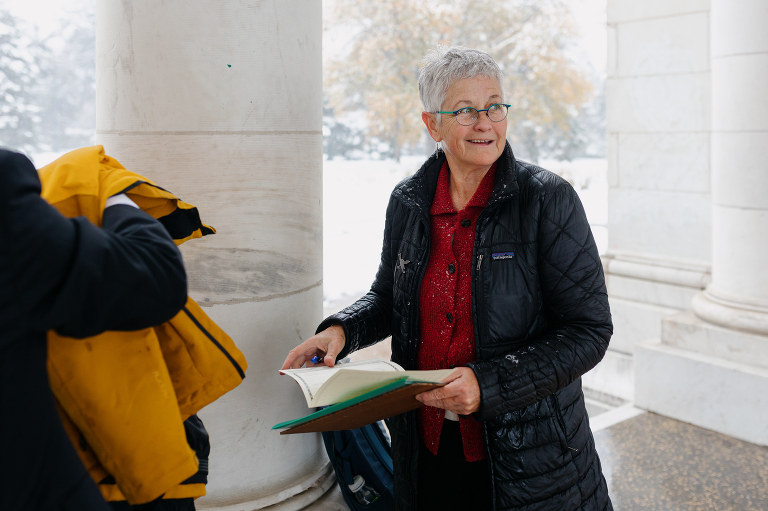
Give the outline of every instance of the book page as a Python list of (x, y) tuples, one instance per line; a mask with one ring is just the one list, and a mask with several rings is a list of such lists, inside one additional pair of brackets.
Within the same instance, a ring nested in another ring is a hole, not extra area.
[(379, 359), (372, 359), (342, 364), (338, 364), (332, 368), (326, 366), (284, 370), (279, 371), (282, 374), (290, 375), (299, 385), (304, 395), (306, 402), (309, 407), (322, 406), (314, 403), (315, 397), (322, 385), (341, 370), (346, 368), (355, 369), (363, 369), (367, 372), (396, 372), (403, 371), (402, 367), (393, 362)]
[(375, 369), (357, 370), (360, 368), (354, 367), (350, 364), (343, 367), (329, 378), (314, 394), (310, 406), (326, 406), (351, 399), (401, 379), (418, 382), (438, 383), (452, 373), (453, 369), (426, 371), (403, 371), (391, 372), (387, 370)]

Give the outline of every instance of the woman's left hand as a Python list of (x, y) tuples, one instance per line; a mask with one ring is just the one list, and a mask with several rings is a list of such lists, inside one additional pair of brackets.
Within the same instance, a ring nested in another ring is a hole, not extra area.
[(480, 391), (478, 382), (472, 369), (465, 367), (455, 369), (443, 382), (450, 382), (443, 387), (416, 395), (416, 399), (428, 406), (449, 410), (460, 415), (468, 415), (480, 410)]

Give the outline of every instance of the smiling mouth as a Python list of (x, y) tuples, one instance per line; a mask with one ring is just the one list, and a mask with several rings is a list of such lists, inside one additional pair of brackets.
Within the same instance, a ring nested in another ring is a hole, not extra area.
[(491, 140), (468, 140), (468, 142), (469, 142), (476, 145), (490, 145), (494, 142)]

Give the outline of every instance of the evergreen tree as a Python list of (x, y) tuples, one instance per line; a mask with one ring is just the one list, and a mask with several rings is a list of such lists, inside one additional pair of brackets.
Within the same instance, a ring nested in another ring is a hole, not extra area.
[(40, 107), (42, 122), (40, 133), (40, 143), (54, 150), (60, 150), (93, 145), (95, 134), (95, 16), (92, 5), (89, 9), (70, 13), (61, 23), (59, 27), (46, 41), (46, 46), (51, 49), (44, 60), (40, 92), (37, 102)]
[(37, 102), (40, 92), (40, 80), (42, 63), (46, 48), (23, 31), (18, 20), (5, 9), (0, 6), (0, 146), (29, 152), (40, 148), (41, 109)]

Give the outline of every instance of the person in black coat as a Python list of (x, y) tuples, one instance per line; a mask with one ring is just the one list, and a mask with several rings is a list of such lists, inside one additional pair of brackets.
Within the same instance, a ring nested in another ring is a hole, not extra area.
[[(461, 47), (440, 47), (428, 55), (419, 77), (420, 96), (425, 109), (421, 117), (440, 149), (413, 175), (394, 189), (387, 209), (381, 263), (370, 291), (357, 302), (320, 323), (316, 334), (291, 351), (282, 367), (299, 367), (319, 355), (328, 367), (351, 352), (392, 336), (392, 359), (407, 369), (456, 368), (442, 388), (418, 395), (425, 408), (393, 417), (388, 422), (392, 440), (396, 510), (449, 509), (543, 511), (611, 511), (612, 507), (589, 425), (580, 378), (603, 358), (613, 331), (601, 262), (584, 210), (573, 188), (563, 179), (535, 165), (516, 160), (506, 139), (506, 112), (501, 71), (489, 54)], [(482, 449), (476, 448), (478, 430)]]
[(4, 511), (64, 510), (69, 511), (109, 511), (108, 506), (83, 466), (63, 428), (49, 387), (46, 369), (46, 332), (53, 329), (62, 335), (79, 338), (96, 335), (106, 330), (136, 330), (160, 324), (172, 318), (184, 305), (187, 293), (186, 276), (180, 253), (163, 225), (137, 208), (125, 195), (109, 199), (103, 217), (103, 228), (97, 227), (84, 218), (67, 219), (40, 197), (41, 187), (37, 173), (31, 162), (21, 154), (0, 149), (0, 437), (4, 443), (0, 466), (0, 508)]

